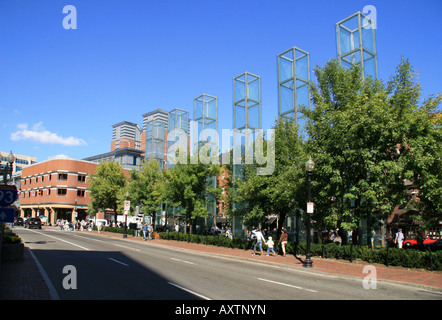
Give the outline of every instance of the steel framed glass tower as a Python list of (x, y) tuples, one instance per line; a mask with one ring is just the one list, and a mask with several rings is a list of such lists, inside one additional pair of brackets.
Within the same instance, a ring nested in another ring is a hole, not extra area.
[[(194, 130), (196, 145), (196, 150), (197, 152), (205, 143), (210, 142), (210, 136), (207, 135), (206, 129), (212, 129), (217, 131), (218, 113), (218, 98), (207, 94), (203, 94), (198, 97), (194, 99), (194, 118), (195, 126)], [(217, 141), (212, 141), (212, 143), (217, 143)]]
[[(207, 129), (211, 129), (217, 132), (218, 128), (217, 124), (218, 120), (218, 101), (217, 97), (206, 94), (203, 94), (194, 99), (194, 129), (196, 136), (194, 136), (195, 140), (195, 154), (199, 154), (201, 148), (210, 144), (210, 148), (214, 147), (218, 147), (218, 141), (212, 141), (211, 133), (206, 131)], [(205, 219), (205, 225), (209, 227), (214, 227), (216, 224), (216, 199), (210, 194), (208, 194), (206, 200), (206, 204), (208, 215)], [(217, 176), (208, 177), (208, 183), (212, 185), (212, 187), (216, 188)], [(217, 157), (217, 154), (212, 153), (213, 149), (209, 149), (210, 157)]]
[[(241, 159), (236, 159), (235, 156), (240, 156), (244, 153), (246, 163), (253, 159), (253, 143), (255, 136), (255, 131), (261, 128), (261, 77), (248, 72), (245, 72), (233, 78), (233, 158), (233, 179), (243, 179), (242, 169), (244, 168), (244, 163), (236, 163)], [(242, 237), (244, 234), (244, 228), (240, 217), (234, 216), (231, 219), (233, 235)], [(236, 209), (244, 205), (240, 203), (233, 203), (233, 208)]]
[(241, 131), (245, 129), (249, 129), (253, 131), (261, 128), (261, 78), (258, 76), (245, 71), (244, 73), (238, 76), (233, 79), (233, 128)]
[[(185, 149), (180, 151), (186, 153), (186, 161), (187, 159), (187, 155), (190, 151), (189, 149), (190, 125), (189, 112), (182, 109), (176, 108), (168, 112), (168, 127), (167, 148), (167, 152), (168, 152), (177, 148), (183, 148)], [(175, 129), (180, 129), (184, 133), (185, 137), (178, 137), (181, 133), (177, 131), (175, 136), (169, 134)], [(179, 141), (180, 145), (175, 147), (173, 146), (177, 143), (177, 139), (181, 139), (185, 138), (185, 141)], [(174, 166), (169, 160), (167, 163), (168, 168)]]
[(292, 47), (278, 55), (277, 61), (278, 63), (278, 114), (280, 117), (293, 118), (299, 126), (303, 127), (304, 121), (302, 113), (299, 112), (299, 106), (303, 105), (310, 108), (310, 95), (308, 86), (310, 81), (310, 53), (296, 47)]
[(336, 23), (337, 44), (338, 58), (343, 67), (349, 68), (357, 64), (361, 64), (363, 79), (365, 79), (370, 76), (374, 79), (378, 79), (378, 73), (377, 56), (375, 30), (375, 22), (367, 16), (360, 12), (358, 12)]

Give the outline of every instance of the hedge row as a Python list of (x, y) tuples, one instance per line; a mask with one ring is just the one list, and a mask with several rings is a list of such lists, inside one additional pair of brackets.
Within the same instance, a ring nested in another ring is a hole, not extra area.
[(5, 230), (3, 240), (3, 244), (10, 244), (21, 243), (21, 238), (11, 231), (9, 230)]
[[(321, 244), (311, 243), (310, 249), (312, 256), (324, 256), (324, 258), (328, 258), (348, 260), (360, 260), (373, 263), (385, 264), (391, 266), (399, 266), (409, 268), (413, 268), (428, 269), (442, 271), (442, 251), (431, 252), (410, 249), (382, 248), (378, 250), (374, 250), (366, 246), (348, 245), (341, 246), (335, 243), (331, 243), (323, 245)], [(253, 249), (254, 241), (247, 241), (241, 238), (236, 238), (230, 239), (223, 236), (212, 236), (188, 234), (172, 232), (161, 232), (160, 239), (184, 241), (192, 243), (196, 243), (248, 250)], [(300, 255), (305, 255), (306, 251), (306, 243), (299, 243), (299, 245), (293, 242), (289, 242), (286, 247), (287, 254)], [(283, 252), (275, 242), (275, 251), (281, 253)]]

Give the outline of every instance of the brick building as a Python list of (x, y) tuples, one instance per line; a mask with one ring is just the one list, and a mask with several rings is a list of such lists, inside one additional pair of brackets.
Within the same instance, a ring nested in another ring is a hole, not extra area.
[(65, 219), (71, 221), (85, 219), (87, 214), (86, 212), (87, 208), (90, 203), (90, 193), (87, 188), (88, 186), (88, 176), (96, 172), (97, 164), (88, 161), (65, 158), (67, 159), (53, 159), (41, 162), (22, 169), (20, 197), (20, 217), (36, 217), (42, 215), (47, 216), (47, 223), (54, 225), (57, 219)]

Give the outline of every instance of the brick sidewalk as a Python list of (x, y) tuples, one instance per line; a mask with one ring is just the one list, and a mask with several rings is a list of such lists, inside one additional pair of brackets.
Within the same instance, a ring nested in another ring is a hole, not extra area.
[[(363, 279), (367, 274), (363, 273), (363, 267), (369, 264), (359, 261), (349, 262), (313, 257), (313, 268), (309, 269), (303, 268), (300, 260), (293, 256), (253, 256), (251, 250), (235, 249), (199, 244), (189, 243), (181, 241), (165, 240), (156, 239), (144, 242), (140, 236), (136, 238), (129, 236), (125, 241), (139, 241), (151, 245), (165, 245), (188, 250), (194, 250), (202, 252), (258, 261), (280, 264), (302, 269), (308, 272), (318, 272), (337, 275), (357, 277)], [(25, 247), (24, 257), (21, 261), (3, 262), (0, 266), (0, 300), (47, 300), (51, 299), (48, 288), (45, 283), (31, 254), (29, 248)], [(387, 267), (383, 265), (373, 264), (376, 268), (377, 276), (378, 281), (387, 281), (423, 287), (435, 291), (442, 292), (442, 272), (438, 271), (414, 270), (398, 267)], [(101, 232), (99, 236), (122, 238), (122, 234), (117, 234)]]

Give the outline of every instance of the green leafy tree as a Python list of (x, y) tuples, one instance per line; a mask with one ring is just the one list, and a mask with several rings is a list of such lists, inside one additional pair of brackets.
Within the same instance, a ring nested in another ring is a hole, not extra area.
[(397, 111), (395, 117), (401, 129), (401, 152), (405, 158), (405, 176), (419, 191), (418, 197), (407, 204), (405, 210), (414, 215), (414, 220), (422, 221), (421, 231), (438, 225), (442, 206), (442, 160), (442, 133), (440, 112), (439, 107), (442, 99), (442, 95), (432, 96), (421, 102), (421, 89), (409, 61), (405, 60), (398, 66), (396, 74), (391, 80), (388, 89), (393, 98), (392, 103)]
[(161, 204), (165, 200), (166, 181), (163, 170), (160, 170), (160, 165), (158, 161), (151, 159), (147, 164), (144, 160), (139, 171), (132, 171), (129, 181), (128, 189), (132, 206), (140, 205), (141, 209), (144, 213), (144, 215), (149, 215), (153, 217), (154, 225), (156, 220), (156, 214), (157, 210), (161, 210)]
[[(389, 216), (396, 205), (405, 201), (405, 191), (404, 178), (412, 178), (417, 183), (416, 170), (419, 166), (418, 161), (410, 157), (411, 148), (417, 150), (422, 147), (422, 141), (418, 141), (417, 133), (423, 133), (425, 129), (417, 129), (417, 118), (422, 118), (418, 102), (420, 89), (413, 81), (413, 76), (408, 61), (402, 60), (395, 74), (386, 86), (381, 82), (369, 78), (363, 82), (360, 69), (357, 65), (351, 69), (340, 68), (338, 61), (332, 60), (324, 66), (315, 68), (317, 84), (311, 86), (312, 98), (314, 106), (313, 110), (302, 110), (308, 118), (308, 139), (306, 146), (317, 165), (314, 174), (314, 188), (312, 192), (316, 206), (315, 219), (329, 226), (340, 227), (346, 230), (357, 230), (361, 217), (368, 218), (369, 223)], [(437, 157), (432, 159), (437, 162)]]
[(126, 190), (127, 177), (124, 173), (122, 166), (118, 163), (114, 162), (104, 162), (97, 167), (96, 173), (91, 175), (89, 189), (91, 193), (91, 201), (90, 210), (96, 212), (99, 208), (104, 210), (109, 209), (113, 210), (115, 216), (113, 217), (117, 222), (118, 208), (122, 206), (122, 197)]
[[(268, 140), (264, 143), (258, 135), (254, 148), (256, 154), (263, 152), (269, 160), (267, 152), (275, 152), (275, 167), (271, 174), (259, 174), (258, 168), (264, 166), (257, 163), (243, 165), (242, 175), (235, 179), (232, 174), (233, 165), (229, 165), (231, 181), (229, 181), (229, 203), (237, 203), (236, 208), (231, 208), (230, 212), (235, 215), (241, 216), (245, 225), (249, 227), (264, 223), (270, 215), (276, 215), (280, 221), (285, 221), (287, 214), (294, 212), (295, 208), (306, 207), (306, 177), (304, 168), (305, 162), (308, 158), (305, 154), (302, 139), (298, 131), (298, 127), (294, 121), (280, 118), (276, 122), (274, 128), (274, 136), (268, 139), (274, 139), (274, 149), (269, 148)], [(283, 224), (279, 223), (279, 233)], [(259, 150), (262, 145), (264, 150)]]
[(219, 199), (220, 190), (216, 187), (212, 187), (212, 177), (216, 177), (220, 172), (220, 166), (215, 164), (210, 165), (199, 162), (194, 164), (188, 157), (188, 163), (177, 163), (174, 167), (167, 170), (166, 175), (168, 182), (166, 188), (166, 194), (169, 204), (174, 207), (182, 207), (181, 213), (185, 215), (187, 223), (192, 224), (192, 232), (196, 227), (196, 218), (204, 218), (208, 216), (207, 203), (208, 196), (212, 195), (215, 199)]

